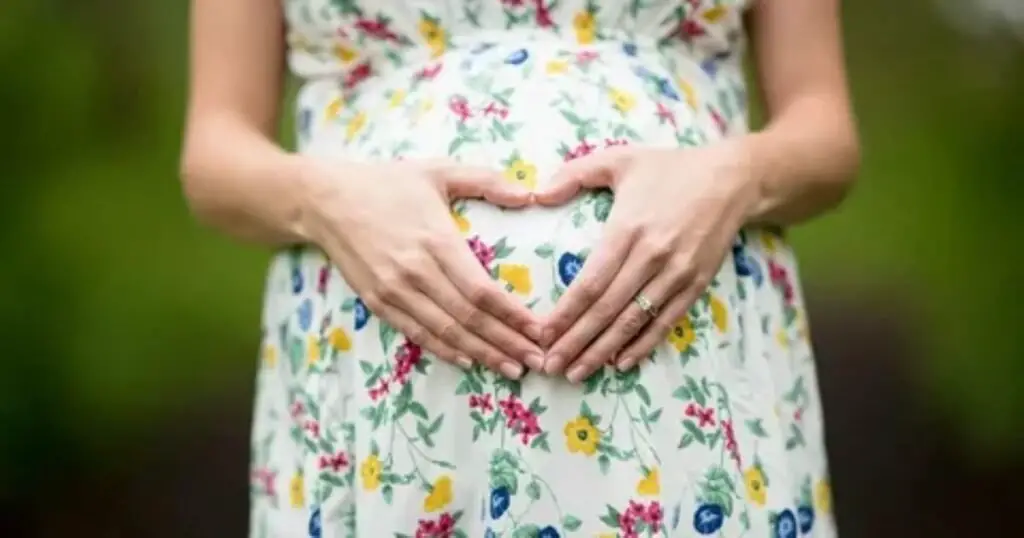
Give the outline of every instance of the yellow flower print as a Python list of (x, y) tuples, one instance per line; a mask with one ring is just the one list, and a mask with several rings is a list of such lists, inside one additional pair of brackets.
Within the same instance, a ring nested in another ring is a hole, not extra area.
[(317, 362), (321, 356), (321, 348), (319, 338), (315, 336), (310, 336), (308, 340), (307, 353), (307, 364), (311, 365)]
[(692, 84), (681, 78), (677, 78), (677, 85), (683, 93), (684, 99), (688, 106), (692, 109), (697, 109), (697, 94)]
[(790, 340), (788, 335), (785, 329), (780, 327), (776, 332), (775, 336), (777, 344), (783, 349), (789, 349)]
[(702, 15), (705, 21), (713, 24), (719, 22), (728, 13), (728, 9), (726, 6), (718, 5), (704, 11), (703, 15)]
[(644, 478), (639, 481), (636, 487), (637, 494), (641, 496), (656, 496), (660, 494), (660, 477), (658, 468), (652, 468)]
[(328, 339), (330, 344), (335, 350), (342, 351), (346, 351), (350, 350), (352, 345), (349, 337), (345, 330), (340, 327), (336, 327), (330, 332)]
[(593, 425), (590, 419), (584, 416), (580, 416), (575, 419), (567, 422), (564, 428), (564, 432), (566, 439), (566, 444), (570, 453), (582, 453), (588, 456), (595, 455), (601, 439), (601, 434)]
[(277, 348), (272, 344), (268, 343), (263, 346), (262, 357), (264, 363), (267, 368), (274, 368), (277, 363), (278, 355)]
[(461, 213), (454, 210), (451, 212), (451, 216), (455, 223), (457, 228), (461, 233), (465, 233), (469, 231), (471, 227), (469, 220)]
[(528, 266), (517, 264), (501, 264), (498, 269), (498, 278), (508, 284), (512, 292), (522, 295), (529, 295), (532, 291), (532, 285), (530, 272)]
[(617, 534), (613, 533), (602, 533), (597, 535), (596, 534), (596, 538), (617, 538), (618, 536)]
[(827, 513), (831, 512), (832, 500), (831, 488), (828, 479), (821, 479), (817, 484), (815, 488), (815, 502), (817, 510), (822, 513)]
[(631, 94), (620, 90), (612, 89), (609, 94), (615, 109), (624, 114), (632, 110), (636, 104), (636, 98)]
[(365, 113), (360, 111), (348, 123), (346, 130), (346, 140), (349, 141), (353, 140), (364, 128), (367, 121), (367, 117)]
[(568, 69), (569, 65), (567, 61), (563, 60), (550, 60), (546, 65), (546, 73), (554, 75), (565, 73)]
[(535, 165), (516, 157), (505, 170), (505, 177), (510, 182), (531, 190), (536, 187), (537, 175), (537, 170)]
[(445, 31), (436, 20), (426, 17), (422, 17), (418, 25), (418, 31), (435, 57), (440, 56), (446, 50), (447, 44), (447, 36)]
[(382, 464), (377, 454), (370, 454), (362, 463), (360, 467), (360, 474), (364, 490), (371, 491), (375, 490), (379, 487), (382, 470)]
[(762, 244), (765, 251), (770, 254), (775, 254), (778, 248), (777, 243), (777, 239), (776, 235), (772, 232), (768, 231), (763, 231), (760, 235)]
[(766, 505), (767, 496), (767, 492), (763, 473), (759, 467), (754, 466), (747, 469), (744, 473), (744, 480), (746, 487), (747, 495), (751, 502), (760, 507)]
[(728, 327), (728, 311), (723, 301), (716, 296), (712, 295), (710, 299), (710, 306), (712, 322), (720, 332), (725, 332)]
[(446, 475), (442, 475), (433, 483), (431, 491), (424, 500), (424, 511), (431, 513), (441, 511), (451, 503), (453, 494), (452, 487), (452, 481), (450, 477)]
[(331, 100), (328, 104), (325, 110), (325, 115), (328, 120), (336, 119), (344, 109), (346, 105), (346, 103), (343, 97), (338, 96)]
[(354, 61), (358, 57), (358, 53), (353, 47), (340, 43), (334, 46), (332, 52), (343, 64), (348, 64)]
[(297, 472), (291, 479), (289, 485), (289, 495), (290, 503), (293, 508), (302, 508), (305, 504), (305, 495), (303, 474)]
[(585, 10), (577, 13), (573, 20), (573, 24), (578, 44), (590, 44), (595, 40), (596, 34), (596, 22), (593, 14)]
[(407, 95), (406, 91), (402, 89), (398, 89), (393, 91), (390, 97), (389, 102), (389, 107), (393, 109), (399, 107), (404, 101)]
[(696, 335), (690, 319), (687, 317), (676, 324), (673, 328), (668, 337), (669, 343), (681, 353), (687, 351), (696, 339)]

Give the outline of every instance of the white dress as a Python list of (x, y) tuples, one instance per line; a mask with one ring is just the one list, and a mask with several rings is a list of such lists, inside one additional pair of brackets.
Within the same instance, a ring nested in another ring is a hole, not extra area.
[[(306, 247), (279, 253), (270, 266), (263, 319), (263, 341), (253, 428), (251, 537), (418, 537), (760, 537), (835, 536), (815, 370), (793, 254), (778, 230), (744, 229), (711, 287), (658, 350), (654, 359), (625, 374), (606, 367), (580, 386), (534, 373), (514, 383), (481, 369), (465, 372), (429, 356), (370, 312), (320, 252)], [(746, 95), (742, 65), (745, 0), (286, 0), (290, 68), (304, 81), (297, 102), (299, 152), (369, 161), (440, 156), (505, 170), (507, 179), (532, 188), (545, 183), (562, 162), (615, 145), (697, 146), (746, 132)], [(549, 312), (598, 242), (614, 197), (596, 190), (560, 208), (503, 212), (482, 202), (459, 202), (451, 213), (472, 250), (495, 281), (537, 312)], [(664, 181), (686, 181), (685, 170)]]

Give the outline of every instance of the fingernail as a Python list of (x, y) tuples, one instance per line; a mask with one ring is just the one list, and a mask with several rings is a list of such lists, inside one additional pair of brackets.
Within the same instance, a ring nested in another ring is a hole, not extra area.
[(558, 355), (550, 355), (545, 358), (544, 371), (548, 374), (552, 374), (556, 373), (561, 366), (561, 357)]
[(455, 360), (460, 367), (464, 369), (468, 369), (472, 368), (473, 364), (472, 360), (464, 356), (457, 356)]
[(499, 370), (507, 377), (511, 379), (519, 379), (523, 372), (523, 367), (519, 364), (509, 362), (505, 362), (499, 366)]
[(575, 365), (571, 368), (570, 368), (566, 375), (567, 379), (572, 383), (578, 383), (582, 380), (584, 373), (584, 369), (582, 365)]
[(544, 367), (544, 359), (543, 355), (532, 353), (525, 356), (525, 362), (529, 365), (531, 369), (539, 371), (543, 371)]
[(624, 357), (618, 362), (617, 367), (618, 371), (624, 372), (632, 368), (635, 363), (636, 359), (633, 357)]

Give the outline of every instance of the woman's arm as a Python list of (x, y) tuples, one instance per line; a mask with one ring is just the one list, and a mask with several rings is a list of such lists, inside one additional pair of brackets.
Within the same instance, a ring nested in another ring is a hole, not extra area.
[(283, 74), (283, 25), (280, 0), (193, 0), (191, 19), (191, 82), (181, 167), (184, 191), (194, 213), (201, 221), (237, 238), (275, 246), (308, 241), (300, 223), (308, 189), (302, 185), (303, 172), (300, 158), (281, 149), (273, 140), (278, 124)]
[(748, 137), (744, 143), (754, 174), (760, 186), (760, 197), (748, 219), (749, 223), (787, 225), (809, 219), (833, 208), (843, 199), (853, 182), (859, 165), (859, 146), (847, 88), (841, 38), (839, 0), (759, 0), (751, 13), (751, 33), (759, 77), (769, 121), (763, 130)]

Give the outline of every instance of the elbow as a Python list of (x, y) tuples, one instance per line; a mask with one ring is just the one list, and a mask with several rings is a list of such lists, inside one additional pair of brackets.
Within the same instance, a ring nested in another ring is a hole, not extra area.
[(830, 183), (832, 187), (832, 210), (839, 206), (849, 195), (852, 191), (860, 174), (862, 155), (860, 140), (855, 129), (851, 127), (843, 136), (838, 137), (832, 156), (834, 167)]
[(190, 213), (198, 222), (204, 225), (214, 225), (218, 220), (218, 210), (212, 195), (211, 176), (202, 156), (186, 144), (186, 148), (182, 152), (179, 162), (179, 177), (183, 198)]

